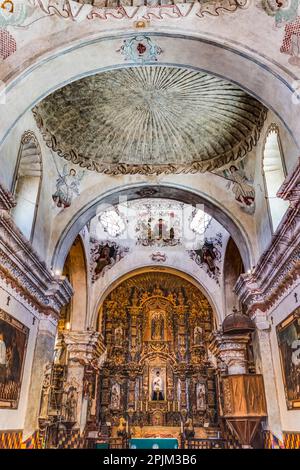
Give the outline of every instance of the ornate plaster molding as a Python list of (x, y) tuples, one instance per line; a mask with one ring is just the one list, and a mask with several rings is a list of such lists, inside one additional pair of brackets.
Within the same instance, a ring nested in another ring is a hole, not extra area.
[(300, 157), (298, 157), (298, 161), (293, 171), (287, 177), (281, 187), (277, 193), (277, 196), (285, 200), (291, 201), (290, 202), (293, 207), (300, 203)]
[(95, 331), (83, 331), (64, 330), (62, 333), (64, 341), (67, 347), (70, 362), (78, 363), (83, 366), (88, 365), (92, 365), (95, 369), (99, 369), (102, 365), (106, 349), (104, 343), (102, 333)]
[(247, 346), (250, 340), (250, 333), (235, 335), (225, 335), (220, 331), (216, 331), (211, 334), (209, 349), (213, 355), (215, 355), (221, 362), (221, 363), (226, 365), (229, 374), (242, 373), (246, 373), (248, 368), (247, 351)]
[(7, 190), (1, 185), (0, 186), (0, 210), (5, 210), (9, 211), (11, 208), (15, 207), (16, 203), (13, 196), (11, 192)]
[(201, 19), (210, 16), (219, 17), (224, 13), (233, 13), (240, 9), (246, 9), (250, 4), (249, 0), (213, 0), (209, 2), (205, 2), (195, 1), (188, 4), (179, 2), (162, 5), (151, 5), (151, 1), (147, 0), (142, 5), (138, 2), (134, 0), (132, 6), (124, 5), (122, 1), (118, 2), (117, 1), (110, 3), (111, 7), (106, 7), (106, 2), (97, 2), (99, 6), (93, 6), (87, 1), (82, 1), (78, 2), (67, 0), (59, 2), (51, 0), (34, 0), (34, 4), (38, 8), (47, 16), (55, 16), (65, 20), (75, 21), (90, 20), (106, 21), (109, 20), (123, 20), (125, 19), (137, 21), (138, 25), (144, 20), (148, 21), (153, 20), (196, 18)]
[(286, 178), (277, 195), (291, 202), (290, 206), (277, 229), (269, 246), (264, 252), (260, 258), (254, 270), (248, 274), (242, 274), (238, 280), (235, 287), (235, 291), (239, 299), (246, 308), (248, 314), (253, 315), (258, 311), (266, 313), (295, 285), (299, 278), (300, 272), (300, 215), (299, 211), (300, 195), (300, 158), (294, 171)]
[(73, 293), (72, 288), (66, 278), (53, 276), (51, 272), (33, 249), (30, 242), (25, 238), (14, 222), (8, 211), (1, 208), (0, 211), (0, 277), (28, 302), (28, 304), (37, 309), (38, 312), (57, 317), (62, 307), (68, 303)]

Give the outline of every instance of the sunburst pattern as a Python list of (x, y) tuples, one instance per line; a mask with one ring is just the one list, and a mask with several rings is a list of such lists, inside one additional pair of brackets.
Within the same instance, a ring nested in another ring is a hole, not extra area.
[(180, 68), (152, 66), (144, 66), (113, 70), (85, 78), (64, 87), (43, 100), (34, 110), (37, 122), (47, 142), (59, 155), (88, 168), (107, 173), (151, 173), (213, 170), (233, 160), (244, 156), (256, 143), (265, 115), (265, 108), (256, 100), (234, 85), (216, 77), (203, 73)]

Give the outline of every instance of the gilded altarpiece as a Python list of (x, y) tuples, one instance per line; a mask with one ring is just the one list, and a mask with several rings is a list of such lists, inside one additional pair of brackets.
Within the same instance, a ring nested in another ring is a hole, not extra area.
[(133, 425), (168, 426), (179, 426), (184, 416), (192, 416), (194, 425), (201, 426), (205, 423), (214, 424), (217, 418), (216, 413), (215, 381), (214, 370), (208, 359), (208, 339), (213, 327), (213, 318), (212, 309), (206, 297), (191, 283), (173, 274), (152, 272), (138, 275), (125, 281), (110, 294), (103, 303), (100, 328), (103, 333), (107, 349), (107, 359), (103, 366), (100, 385), (99, 416), (101, 422), (116, 424), (123, 416)]

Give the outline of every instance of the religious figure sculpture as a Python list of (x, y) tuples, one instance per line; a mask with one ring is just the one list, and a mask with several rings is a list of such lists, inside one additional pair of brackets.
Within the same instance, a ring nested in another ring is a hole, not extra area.
[(206, 395), (205, 384), (203, 383), (198, 383), (196, 389), (196, 394), (197, 410), (202, 410), (206, 408)]
[(152, 383), (152, 400), (155, 401), (160, 401), (164, 400), (163, 383), (163, 381), (160, 375), (160, 371), (158, 369)]
[(118, 383), (114, 383), (111, 390), (111, 408), (116, 410), (120, 408), (120, 386)]
[(43, 383), (42, 387), (42, 391), (40, 409), (39, 418), (46, 419), (48, 418), (48, 405), (50, 392), (51, 380), (51, 364), (47, 364), (45, 368), (45, 374)]
[(193, 438), (195, 434), (192, 418), (188, 417), (185, 422), (183, 428), (184, 434), (186, 439)]
[(202, 344), (203, 340), (203, 331), (201, 327), (200, 326), (196, 326), (194, 329), (194, 345), (198, 345)]
[(117, 428), (117, 433), (118, 437), (126, 437), (127, 433), (127, 422), (125, 418), (123, 417), (121, 417), (119, 421), (119, 424)]
[(164, 320), (163, 316), (161, 312), (156, 312), (152, 315), (151, 324), (151, 339), (154, 340), (163, 340), (164, 338)]
[(114, 334), (115, 340), (115, 345), (118, 346), (122, 346), (123, 338), (123, 331), (122, 327), (117, 327), (115, 330)]
[(75, 387), (72, 386), (68, 389), (67, 394), (65, 407), (66, 409), (66, 421), (71, 421), (69, 422), (77, 421), (77, 391)]

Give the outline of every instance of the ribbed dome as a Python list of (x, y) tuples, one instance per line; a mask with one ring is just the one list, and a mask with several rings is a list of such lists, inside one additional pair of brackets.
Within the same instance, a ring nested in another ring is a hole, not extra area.
[(247, 316), (235, 310), (231, 314), (227, 315), (223, 322), (222, 326), (224, 334), (235, 334), (251, 332), (255, 330), (255, 326), (251, 319)]
[(245, 155), (256, 144), (265, 116), (265, 108), (255, 99), (236, 86), (221, 79), (207, 74), (180, 68), (156, 66), (140, 66), (114, 70), (87, 77), (66, 86), (43, 100), (34, 110), (34, 115), (48, 145), (62, 157), (89, 169), (110, 174), (131, 173), (167, 173), (211, 171)]

